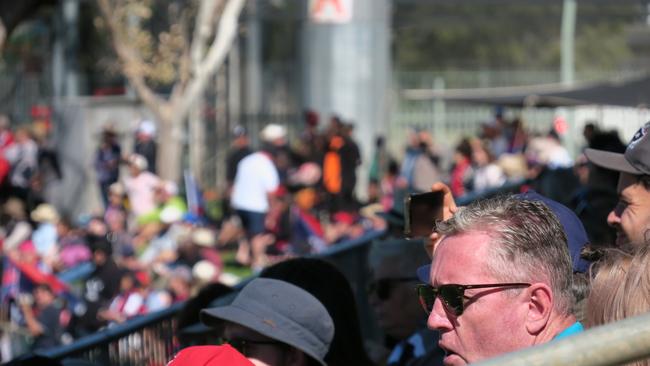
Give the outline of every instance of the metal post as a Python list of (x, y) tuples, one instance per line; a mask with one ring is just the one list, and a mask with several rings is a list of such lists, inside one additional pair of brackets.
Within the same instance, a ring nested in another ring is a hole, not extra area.
[[(438, 138), (442, 132), (445, 128), (446, 112), (445, 108), (446, 106), (445, 101), (440, 98), (433, 99), (433, 134), (434, 138)], [(437, 91), (445, 90), (445, 82), (444, 77), (438, 76), (434, 78), (433, 89)]]
[(574, 45), (575, 31), (577, 7), (576, 0), (564, 0), (563, 5), (561, 37), (561, 81), (565, 84), (570, 84), (574, 82), (574, 72), (575, 68), (574, 59)]
[(262, 90), (261, 81), (262, 77), (261, 54), (261, 36), (258, 6), (257, 0), (252, 0), (248, 2), (246, 21), (246, 55), (245, 53), (246, 86), (245, 91), (246, 95), (245, 102), (247, 117), (256, 119), (261, 112), (262, 100)]

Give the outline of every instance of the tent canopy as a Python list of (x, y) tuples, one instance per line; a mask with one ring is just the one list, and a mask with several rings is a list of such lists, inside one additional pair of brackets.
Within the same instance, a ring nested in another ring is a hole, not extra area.
[(402, 97), (411, 100), (443, 100), (453, 102), (465, 102), (498, 105), (509, 107), (554, 107), (584, 105), (610, 105), (632, 107), (650, 107), (650, 75), (635, 78), (615, 81), (578, 83), (569, 86), (562, 84), (549, 84), (528, 86), (469, 89), (428, 90), (416, 89), (402, 90)]

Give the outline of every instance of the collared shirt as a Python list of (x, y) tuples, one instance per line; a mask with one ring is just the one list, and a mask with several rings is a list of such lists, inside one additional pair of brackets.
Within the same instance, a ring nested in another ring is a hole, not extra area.
[(442, 365), (442, 360), (444, 356), (444, 351), (437, 346), (439, 337), (438, 332), (428, 329), (423, 329), (418, 331), (405, 340), (397, 344), (387, 359), (387, 365), (433, 365)]
[(584, 327), (583, 326), (580, 322), (576, 322), (570, 326), (560, 333), (554, 338), (556, 340), (565, 338), (572, 335), (580, 333), (584, 331)]

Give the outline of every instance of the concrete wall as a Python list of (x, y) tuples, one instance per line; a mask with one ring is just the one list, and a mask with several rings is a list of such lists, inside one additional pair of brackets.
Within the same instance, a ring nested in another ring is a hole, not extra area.
[(140, 119), (149, 118), (150, 114), (139, 102), (125, 97), (84, 97), (63, 100), (55, 104), (55, 125), (54, 140), (63, 172), (63, 177), (61, 181), (52, 182), (46, 192), (46, 198), (64, 213), (75, 219), (81, 214), (96, 213), (103, 211), (93, 164), (96, 149), (100, 140), (102, 128), (110, 122), (118, 132), (123, 154), (132, 151), (133, 145), (133, 133)]
[[(354, 136), (359, 143), (363, 160), (362, 168), (358, 170), (358, 178), (357, 192), (362, 193), (366, 192), (367, 174), (372, 156), (375, 136), (380, 133), (385, 133), (390, 113), (390, 82), (391, 78), (390, 55), (390, 25), (391, 21), (390, 0), (356, 0), (348, 2), (352, 5), (352, 18), (346, 23), (317, 23), (313, 21), (305, 21), (302, 31), (302, 65), (303, 99), (304, 107), (317, 111), (323, 121), (327, 121), (332, 114), (337, 114), (347, 121), (352, 121), (356, 126)], [(306, 12), (313, 11), (306, 5)]]

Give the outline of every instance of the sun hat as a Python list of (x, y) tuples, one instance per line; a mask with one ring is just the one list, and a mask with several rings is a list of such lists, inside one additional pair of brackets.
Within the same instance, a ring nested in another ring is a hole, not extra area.
[(25, 205), (23, 201), (15, 197), (11, 197), (4, 203), (3, 208), (3, 212), (13, 218), (18, 219), (25, 219)]
[(145, 157), (139, 154), (132, 154), (129, 158), (128, 160), (129, 164), (137, 168), (141, 171), (147, 170), (148, 166), (148, 165), (147, 161)]
[(215, 235), (213, 231), (207, 228), (196, 228), (192, 233), (192, 242), (200, 246), (209, 248), (214, 246), (216, 240)]
[(59, 214), (53, 206), (49, 204), (44, 203), (39, 205), (32, 211), (30, 215), (31, 219), (35, 222), (42, 223), (56, 223), (59, 219)]
[(256, 278), (247, 284), (236, 297), (231, 305), (202, 310), (200, 316), (203, 323), (209, 326), (222, 324), (224, 320), (235, 323), (250, 329), (262, 335), (289, 345), (303, 352), (324, 366), (326, 366), (324, 358), (329, 349), (334, 333), (333, 321), (325, 307), (312, 295), (306, 291), (288, 282), (265, 278)]
[(286, 137), (287, 132), (285, 127), (281, 125), (277, 124), (268, 124), (261, 130), (260, 135), (261, 139), (266, 142), (272, 142), (279, 139)]
[(156, 133), (156, 126), (154, 122), (150, 120), (144, 120), (139, 123), (139, 124), (136, 131), (142, 134), (150, 136), (154, 136)]
[(215, 281), (218, 277), (220, 271), (218, 267), (211, 262), (207, 260), (201, 260), (194, 265), (192, 269), (192, 277), (200, 283), (207, 283)]

